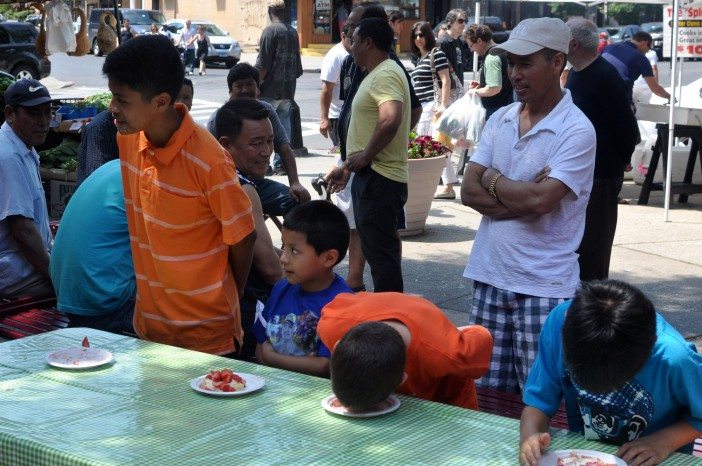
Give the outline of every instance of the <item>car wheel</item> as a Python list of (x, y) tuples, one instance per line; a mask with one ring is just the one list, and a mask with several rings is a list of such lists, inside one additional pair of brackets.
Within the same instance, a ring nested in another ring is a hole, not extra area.
[(96, 39), (93, 40), (92, 49), (92, 53), (96, 56), (102, 56), (103, 54)]
[(231, 68), (237, 64), (239, 60), (235, 59), (227, 59), (225, 62), (226, 69), (227, 68)]
[(26, 64), (20, 64), (13, 68), (11, 73), (17, 80), (21, 79), (25, 79), (29, 78), (38, 80), (40, 78), (38, 70), (36, 68)]

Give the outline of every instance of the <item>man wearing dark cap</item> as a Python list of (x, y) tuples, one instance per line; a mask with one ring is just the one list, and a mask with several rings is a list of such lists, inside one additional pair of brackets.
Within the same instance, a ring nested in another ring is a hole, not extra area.
[(506, 52), (510, 70), (510, 79), (519, 101), (497, 110), (486, 124), (479, 147), (468, 164), (461, 191), (462, 202), (483, 215), (464, 275), (473, 281), (473, 299), (469, 322), (490, 329), (494, 339), (494, 350), (489, 371), (478, 383), (501, 391), (520, 393), (536, 355), (540, 331), (550, 310), (573, 295), (580, 284), (577, 251), (583, 234), (586, 208), (592, 185), (596, 146), (595, 131), (585, 115), (574, 103), (569, 90), (561, 90), (559, 81), (571, 40), (571, 31), (562, 20), (552, 18), (525, 19), (514, 29), (508, 41), (493, 48), (490, 53)]
[(35, 297), (50, 297), (54, 293), (49, 274), (49, 254), (52, 243), (46, 200), (39, 173), (39, 156), (34, 147), (43, 144), (48, 133), (51, 116), (51, 97), (46, 87), (36, 80), (23, 79), (10, 86), (5, 93), (5, 122), (0, 129), (0, 298)]

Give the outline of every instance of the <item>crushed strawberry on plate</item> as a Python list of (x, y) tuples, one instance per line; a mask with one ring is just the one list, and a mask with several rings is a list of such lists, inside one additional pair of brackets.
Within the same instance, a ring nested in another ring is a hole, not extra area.
[(210, 391), (225, 392), (234, 392), (242, 390), (246, 387), (246, 383), (244, 379), (235, 373), (230, 369), (212, 370), (202, 380), (200, 384), (200, 388)]

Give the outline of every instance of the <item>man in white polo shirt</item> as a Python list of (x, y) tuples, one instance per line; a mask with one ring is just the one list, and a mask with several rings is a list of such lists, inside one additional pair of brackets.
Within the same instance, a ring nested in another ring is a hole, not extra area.
[(563, 21), (553, 18), (536, 18), (522, 21), (514, 30), (508, 41), (493, 48), (490, 53), (506, 52), (510, 70), (510, 79), (519, 101), (496, 111), (487, 123), (479, 146), (468, 165), (461, 189), (462, 202), (483, 215), (464, 275), (474, 282), (470, 323), (483, 325), (491, 331), (495, 345), (489, 371), (478, 383), (483, 386), (519, 394), (536, 355), (541, 328), (550, 310), (564, 300), (572, 297), (579, 285), (579, 271), (576, 251), (583, 234), (586, 210), (593, 179), (596, 142), (595, 132), (587, 117), (574, 105), (569, 90), (560, 90), (559, 77), (565, 64), (571, 38), (570, 30)]

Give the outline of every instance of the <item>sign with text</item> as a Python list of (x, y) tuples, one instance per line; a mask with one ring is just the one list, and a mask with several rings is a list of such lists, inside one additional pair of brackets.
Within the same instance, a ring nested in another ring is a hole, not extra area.
[[(702, 7), (696, 6), (694, 7), (682, 7), (678, 9), (678, 19), (679, 23), (678, 34), (678, 56), (687, 58), (691, 57), (702, 58)], [(672, 47), (673, 7), (669, 5), (663, 7), (663, 56), (669, 58), (672, 56)]]
[(320, 11), (327, 10), (331, 10), (331, 0), (315, 0), (316, 11)]

